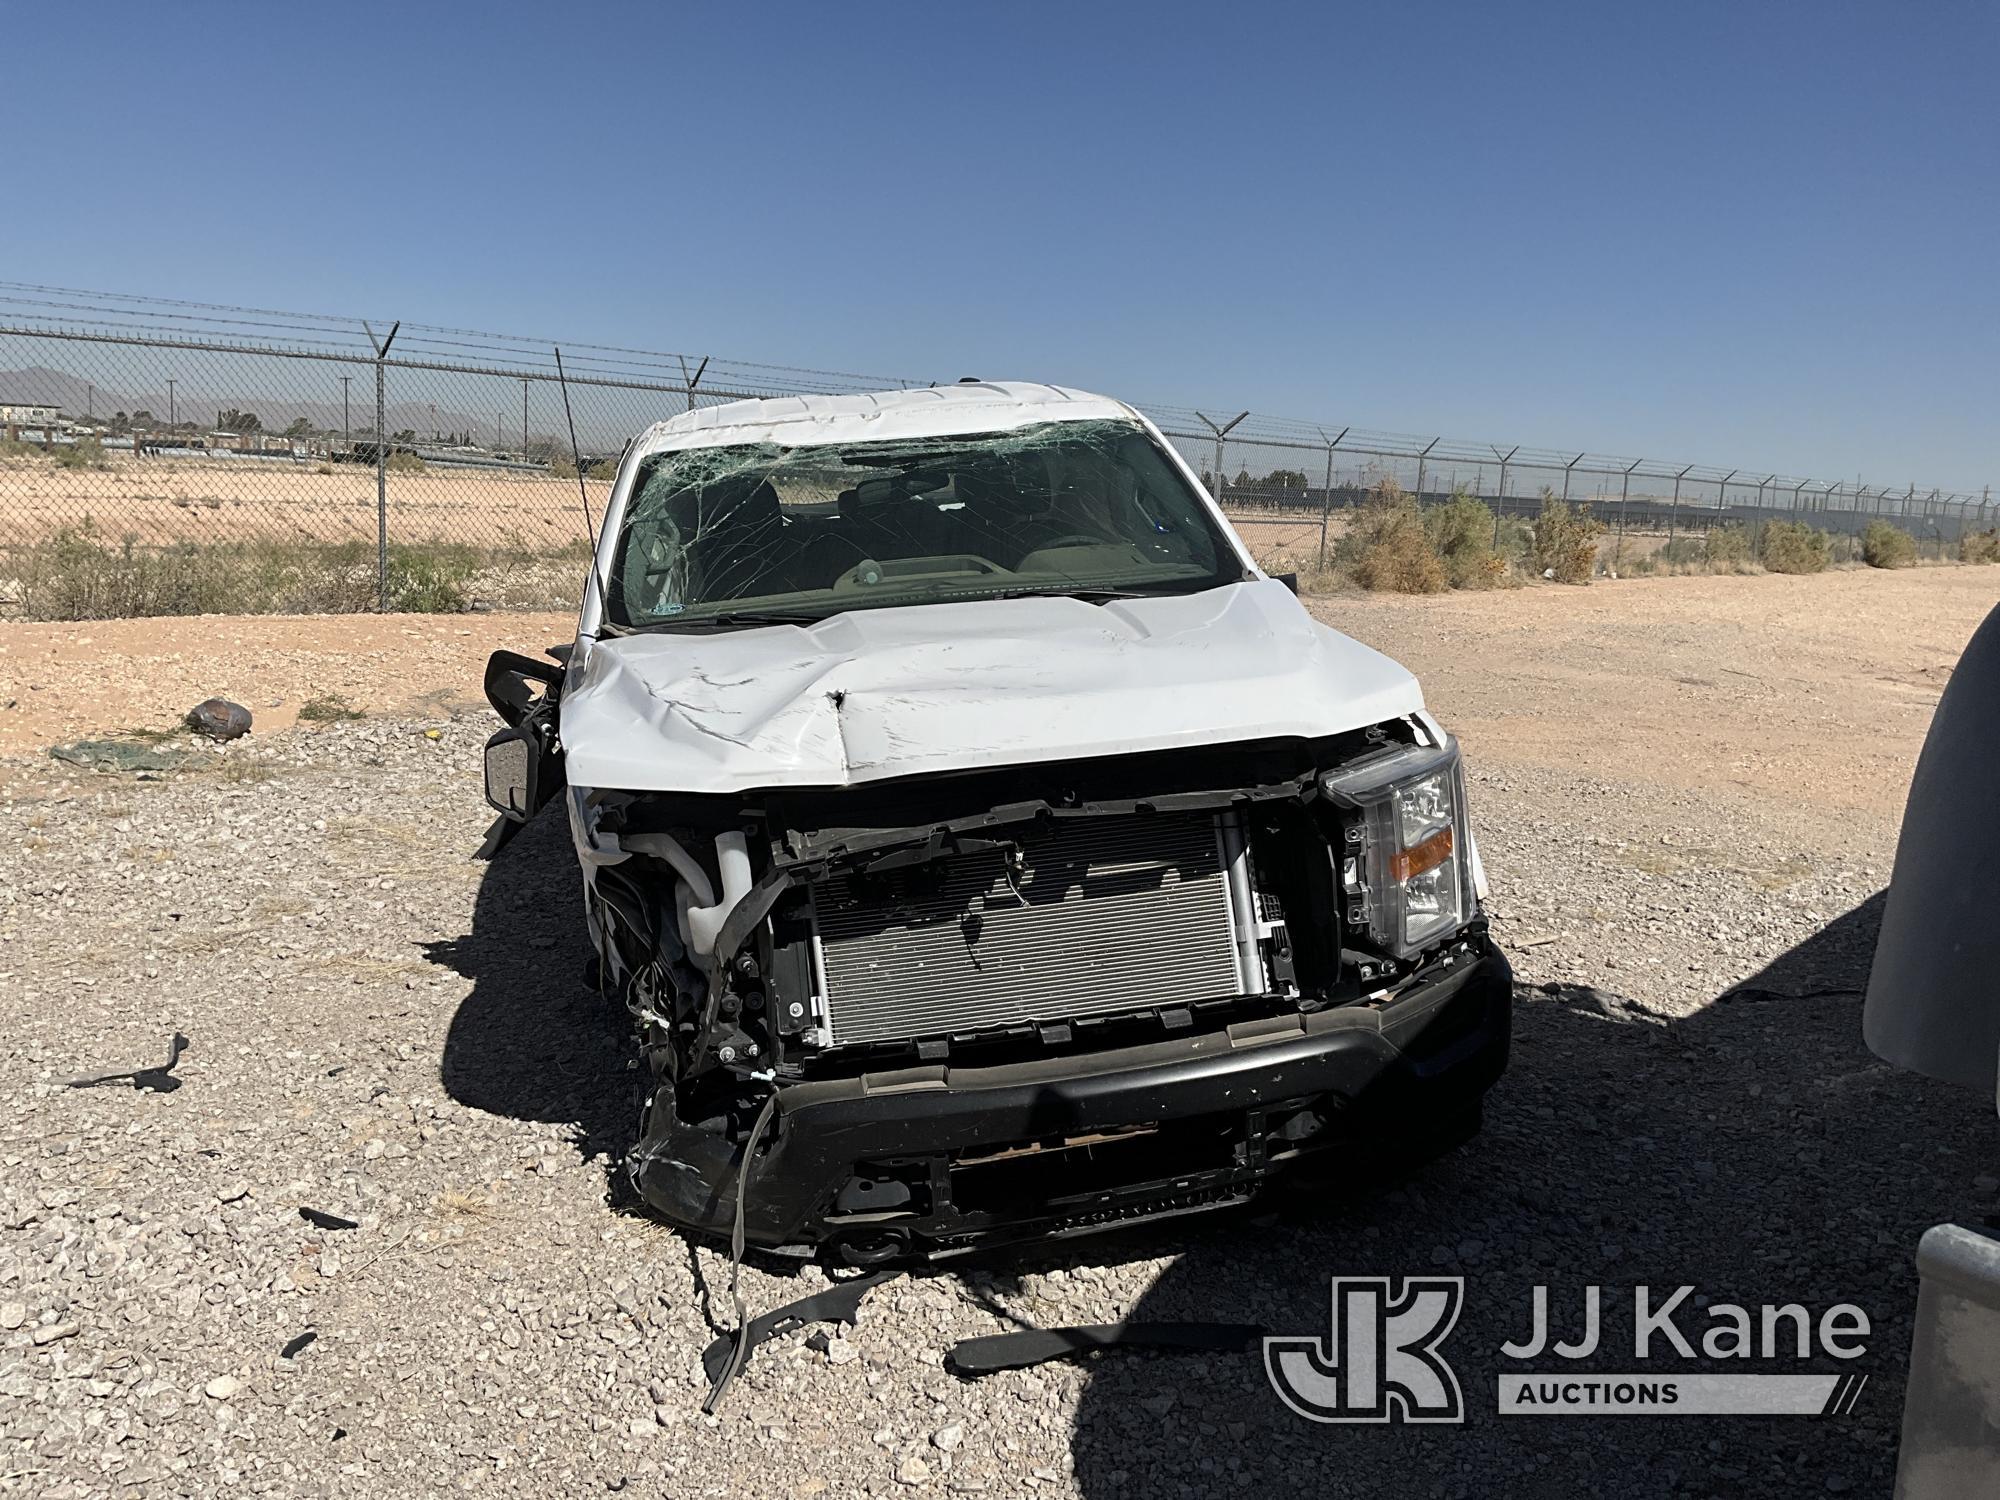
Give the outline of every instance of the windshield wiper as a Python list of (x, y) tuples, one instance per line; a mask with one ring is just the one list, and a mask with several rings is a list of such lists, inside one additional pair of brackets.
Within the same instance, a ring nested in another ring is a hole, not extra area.
[(821, 613), (807, 611), (762, 610), (741, 610), (660, 619), (649, 624), (648, 629), (697, 628), (711, 626), (738, 627), (754, 627), (789, 624), (807, 626), (819, 623), (827, 617)]
[(1154, 588), (1079, 585), (1070, 587), (1058, 585), (1003, 590), (989, 597), (1007, 598), (1024, 597), (1070, 597), (1094, 604), (1103, 604), (1116, 601), (1160, 597), (1198, 592), (1217, 586), (1211, 582), (1201, 581), (1194, 587), (1165, 586)]

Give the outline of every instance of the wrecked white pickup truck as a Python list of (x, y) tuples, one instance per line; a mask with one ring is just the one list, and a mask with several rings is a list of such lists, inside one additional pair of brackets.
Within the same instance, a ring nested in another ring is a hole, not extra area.
[(487, 746), (487, 797), (514, 823), (565, 795), (600, 988), (629, 1011), (655, 1084), (628, 1169), (641, 1196), (680, 1225), (856, 1265), (943, 1255), (1000, 1238), (1059, 1235), (1244, 1201), (1278, 1170), (1318, 1154), (1345, 1169), (1462, 1139), (1506, 1060), (1512, 976), (1486, 934), (1457, 748), (1399, 665), (1313, 621), (1286, 583), (1262, 574), (1186, 464), (1142, 416), (1123, 403), (1045, 385), (964, 383), (944, 389), (735, 402), (658, 423), (630, 447), (619, 469), (573, 646), (561, 665), (497, 653), (487, 691), (509, 726)]

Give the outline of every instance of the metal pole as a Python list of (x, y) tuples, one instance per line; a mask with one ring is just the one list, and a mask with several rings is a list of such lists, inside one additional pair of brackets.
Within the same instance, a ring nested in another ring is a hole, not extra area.
[(1680, 497), (1682, 480), (1694, 465), (1689, 465), (1675, 476), (1672, 506), (1670, 514), (1669, 536), (1668, 541), (1670, 546), (1674, 539), (1677, 523), (1678, 504)]
[(1417, 475), (1415, 496), (1420, 506), (1422, 502), (1426, 460), (1429, 453), (1443, 439), (1435, 437), (1418, 456), (1419, 460)]
[[(1520, 445), (1516, 445), (1505, 455), (1500, 457), (1499, 472), (1499, 485), (1494, 510), (1493, 547), (1497, 548), (1499, 543), (1501, 517), (1506, 497), (1507, 475), (1508, 463), (1518, 451)], [(1498, 455), (1497, 444), (1493, 449)]]
[(1618, 531), (1621, 549), (1625, 530), (1626, 511), (1629, 503), (1629, 479), (1631, 474), (1644, 460), (1635, 460), (1623, 473), (1621, 484), (1621, 500)]
[(1330, 517), (1331, 501), (1334, 473), (1334, 451), (1345, 436), (1349, 428), (1344, 427), (1339, 435), (1326, 443), (1326, 465), (1317, 566), (1322, 572), (1325, 567), (1327, 535)]
[(528, 415), (529, 383), (527, 379), (522, 379), (522, 417), (521, 430), (522, 434), (521, 455), (524, 461), (527, 457), (528, 443)]
[(695, 390), (711, 356), (703, 356), (692, 376), (688, 371), (685, 356), (675, 355), (682, 369), (686, 396), (686, 411), (692, 413), (695, 409)]
[(400, 326), (398, 319), (385, 338), (378, 341), (365, 320), (363, 326), (375, 348), (375, 435), (378, 505), (378, 612), (387, 613), (388, 590), (386, 467), (387, 445), (385, 398), (385, 363), (386, 355)]
[(379, 354), (375, 364), (375, 401), (376, 459), (378, 498), (378, 612), (386, 613), (388, 597), (386, 474), (385, 382), (385, 368)]
[(170, 430), (176, 425), (175, 387), (177, 382), (174, 378), (168, 378), (166, 382), (169, 395), (169, 424)]
[(1570, 496), (1570, 482), (1571, 472), (1576, 464), (1580, 462), (1585, 455), (1580, 453), (1565, 466), (1562, 499), (1567, 502)]
[(1218, 506), (1222, 506), (1224, 489), (1223, 467), (1224, 463), (1224, 440), (1228, 432), (1249, 415), (1247, 411), (1241, 412), (1225, 424), (1219, 425), (1197, 410), (1196, 416), (1209, 427), (1215, 436), (1215, 464), (1212, 497)]
[(351, 427), (350, 398), (351, 376), (343, 375), (339, 377), (343, 387), (343, 441), (348, 444), (351, 451)]

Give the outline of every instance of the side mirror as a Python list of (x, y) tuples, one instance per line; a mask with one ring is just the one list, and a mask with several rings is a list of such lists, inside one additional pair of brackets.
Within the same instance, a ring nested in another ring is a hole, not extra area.
[(1279, 582), (1296, 595), (1299, 593), (1298, 576), (1296, 572), (1277, 575), (1271, 575), (1275, 581)]
[(540, 806), (540, 748), (530, 730), (510, 727), (499, 731), (489, 738), (484, 751), (485, 799), (503, 816), (518, 822), (526, 822)]

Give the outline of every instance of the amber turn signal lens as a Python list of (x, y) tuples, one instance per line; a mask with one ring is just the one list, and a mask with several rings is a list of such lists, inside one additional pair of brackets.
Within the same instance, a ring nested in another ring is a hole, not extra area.
[(1389, 867), (1392, 879), (1399, 884), (1438, 867), (1450, 859), (1454, 851), (1454, 829), (1448, 825), (1410, 848), (1396, 852), (1390, 856)]

